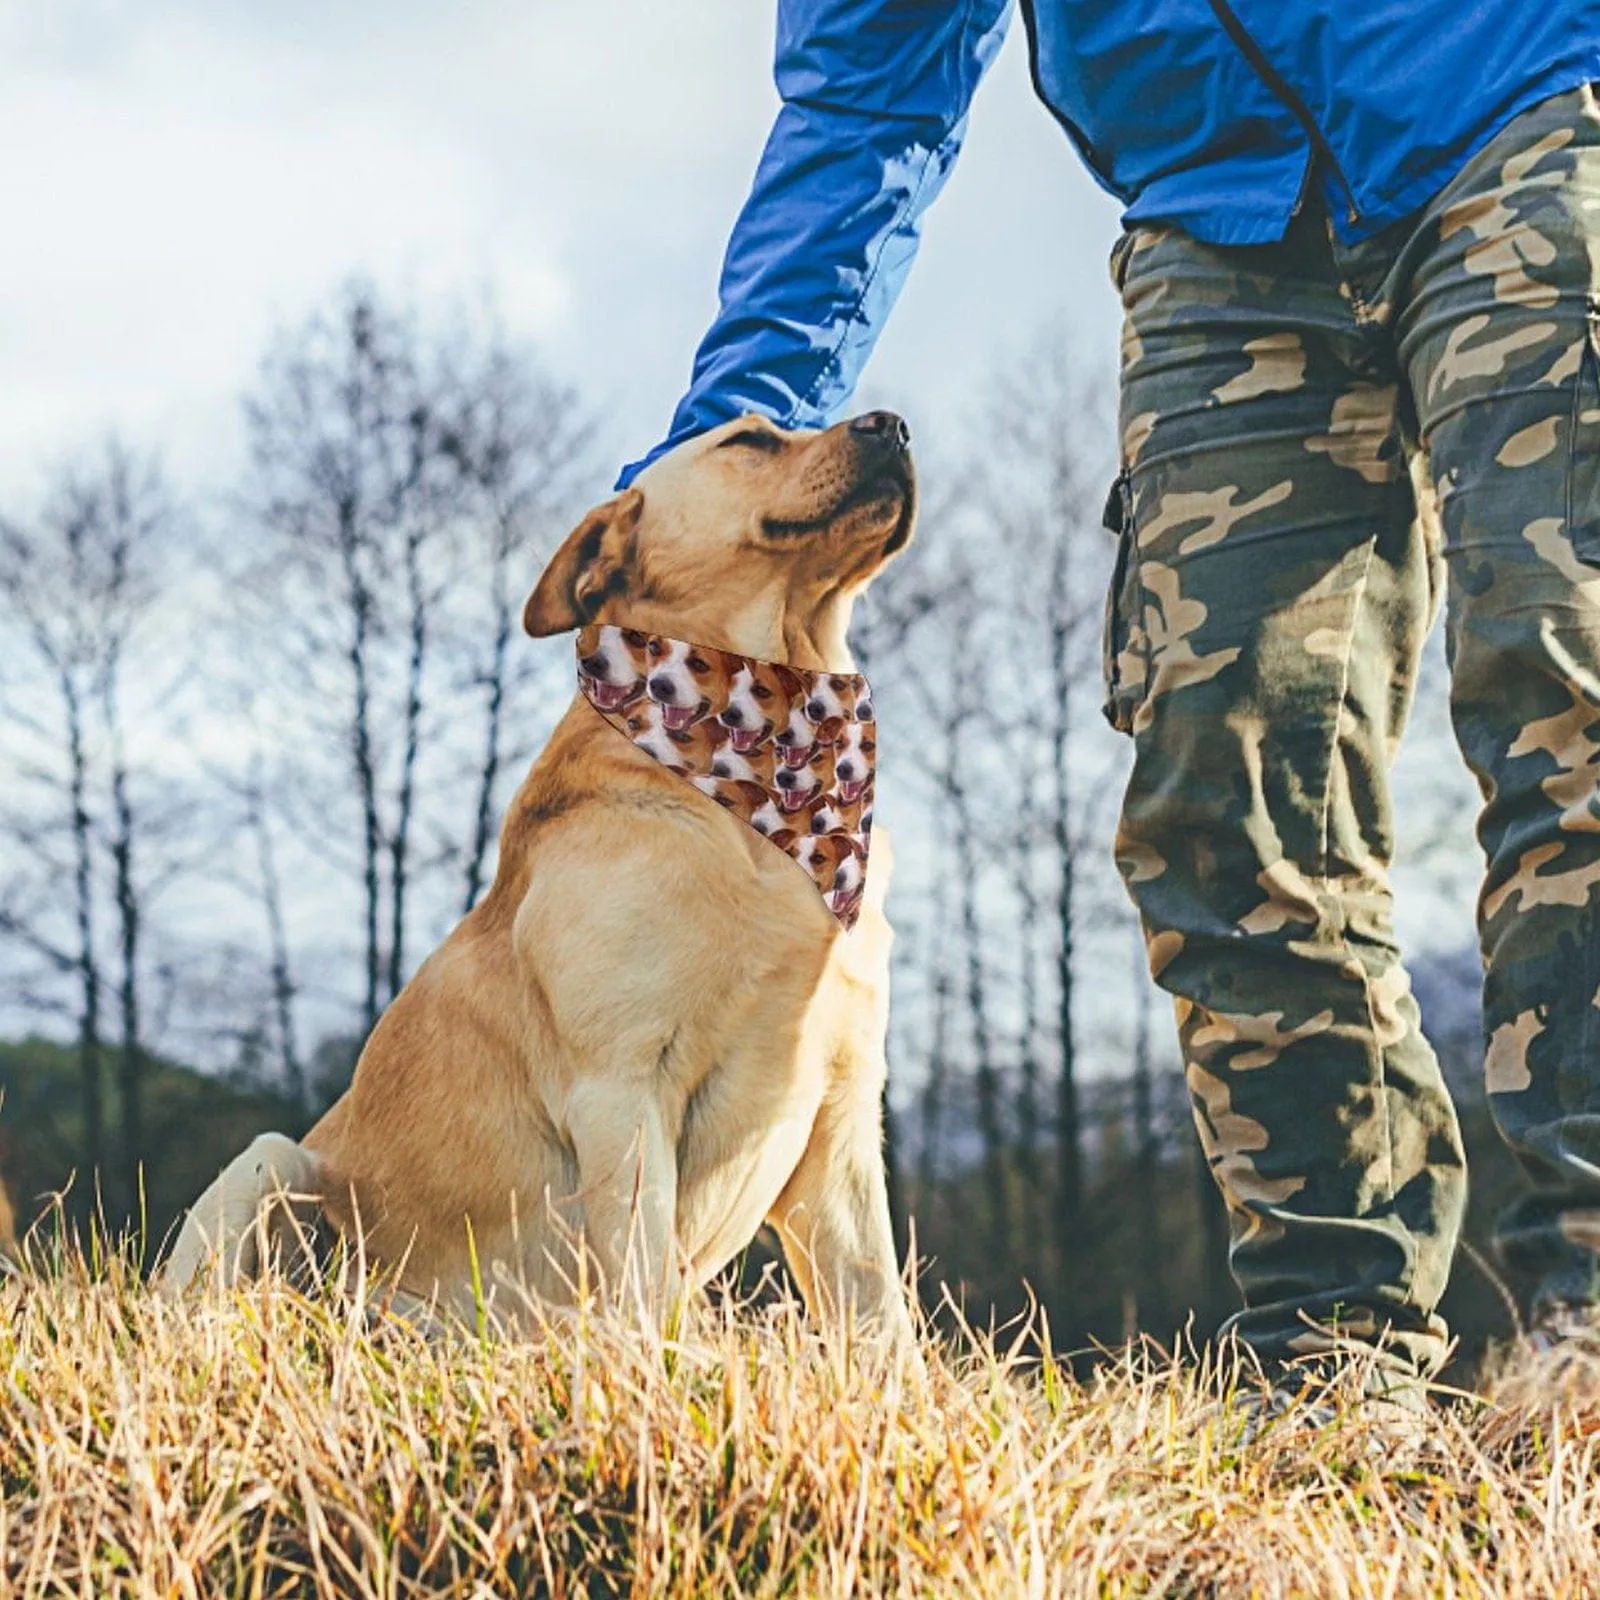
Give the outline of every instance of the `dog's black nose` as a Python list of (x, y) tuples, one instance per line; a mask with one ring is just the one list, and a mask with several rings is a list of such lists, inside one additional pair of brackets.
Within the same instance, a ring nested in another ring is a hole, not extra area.
[(852, 433), (870, 438), (903, 451), (909, 448), (910, 437), (909, 426), (898, 414), (887, 411), (873, 411), (854, 418), (847, 425)]
[(649, 679), (647, 686), (650, 696), (659, 702), (670, 703), (675, 699), (676, 695), (675, 685), (670, 678), (658, 675)]

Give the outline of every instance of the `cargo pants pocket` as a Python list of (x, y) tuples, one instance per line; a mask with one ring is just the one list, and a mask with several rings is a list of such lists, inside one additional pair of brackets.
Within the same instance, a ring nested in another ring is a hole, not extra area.
[(1128, 264), (1136, 239), (1136, 231), (1128, 228), (1116, 240), (1109, 254), (1107, 266), (1112, 285), (1120, 295), (1125, 283)]
[(1600, 566), (1600, 297), (1590, 297), (1587, 309), (1587, 327), (1572, 406), (1566, 489), (1566, 525), (1575, 554), (1586, 563)]
[(1102, 647), (1105, 694), (1102, 710), (1108, 722), (1121, 733), (1132, 734), (1135, 716), (1144, 694), (1146, 672), (1142, 654), (1141, 592), (1130, 477), (1125, 471), (1112, 483), (1101, 521), (1118, 542), (1106, 602)]

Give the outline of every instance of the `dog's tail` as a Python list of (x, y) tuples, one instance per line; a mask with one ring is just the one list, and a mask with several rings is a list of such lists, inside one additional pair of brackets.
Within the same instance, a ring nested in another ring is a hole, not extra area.
[(282, 1134), (264, 1133), (224, 1169), (190, 1209), (172, 1251), (156, 1278), (160, 1292), (177, 1295), (215, 1270), (225, 1286), (259, 1274), (274, 1249), (295, 1260), (305, 1260), (311, 1252), (322, 1218), (319, 1197), (323, 1180), (319, 1162), (311, 1152)]

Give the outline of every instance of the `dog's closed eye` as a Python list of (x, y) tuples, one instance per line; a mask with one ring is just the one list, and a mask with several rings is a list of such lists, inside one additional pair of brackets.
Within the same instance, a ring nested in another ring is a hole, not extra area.
[(719, 442), (718, 449), (740, 446), (751, 448), (770, 453), (781, 449), (782, 441), (777, 434), (753, 428), (742, 430)]

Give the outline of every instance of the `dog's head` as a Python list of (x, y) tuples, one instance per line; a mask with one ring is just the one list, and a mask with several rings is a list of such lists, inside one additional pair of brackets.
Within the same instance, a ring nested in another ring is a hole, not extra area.
[(536, 637), (604, 621), (809, 669), (850, 670), (845, 635), (852, 600), (911, 536), (917, 495), (905, 424), (890, 412), (872, 412), (821, 432), (788, 432), (752, 415), (679, 445), (641, 473), (631, 488), (590, 514), (557, 551), (526, 604), (523, 621)]

